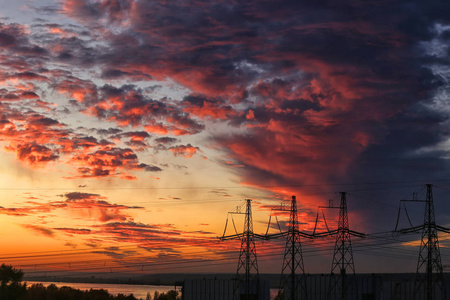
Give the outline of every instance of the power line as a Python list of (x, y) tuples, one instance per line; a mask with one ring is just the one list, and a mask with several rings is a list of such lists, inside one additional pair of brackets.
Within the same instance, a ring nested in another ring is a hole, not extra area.
[[(38, 191), (53, 191), (76, 190), (180, 190), (203, 189), (241, 189), (264, 188), (296, 187), (320, 187), (335, 186), (339, 187), (346, 186), (380, 185), (401, 184), (422, 184), (425, 182), (450, 182), (450, 179), (439, 179), (431, 180), (414, 180), (392, 181), (364, 182), (342, 182), (328, 183), (306, 184), (295, 184), (273, 185), (244, 186), (200, 186), (178, 187), (116, 187), (73, 187), (61, 188), (47, 187), (33, 188), (29, 187), (25, 188), (20, 188), (0, 187), (0, 190), (7, 191), (27, 190)], [(411, 186), (400, 186), (392, 188), (405, 188)]]

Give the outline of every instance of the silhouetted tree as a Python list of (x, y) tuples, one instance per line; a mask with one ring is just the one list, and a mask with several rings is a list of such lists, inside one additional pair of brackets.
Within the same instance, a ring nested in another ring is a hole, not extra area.
[[(137, 300), (132, 294), (130, 295), (119, 294), (116, 296), (110, 295), (107, 290), (99, 289), (91, 289), (88, 291), (83, 291), (65, 286), (58, 288), (56, 285), (52, 284), (46, 287), (42, 284), (34, 284), (27, 288), (26, 284), (22, 282), (24, 274), (22, 271), (3, 264), (0, 267), (0, 300)], [(161, 298), (164, 299), (177, 299), (175, 298)]]
[(166, 293), (159, 294), (157, 291), (155, 291), (153, 300), (178, 300), (182, 298), (178, 296), (179, 294), (179, 292), (174, 290), (171, 290)]
[(11, 266), (8, 266), (3, 263), (0, 267), (0, 300), (15, 300), (25, 294), (26, 290), (26, 285), (21, 283), (24, 273), (20, 270), (15, 269)]
[(87, 291), (83, 291), (69, 287), (65, 286), (59, 288), (53, 284), (46, 287), (41, 284), (34, 284), (27, 289), (27, 293), (22, 297), (18, 299), (21, 300), (88, 300), (137, 300), (132, 294), (127, 296), (122, 294), (118, 294), (117, 296), (110, 295), (107, 290), (99, 289), (91, 289)]

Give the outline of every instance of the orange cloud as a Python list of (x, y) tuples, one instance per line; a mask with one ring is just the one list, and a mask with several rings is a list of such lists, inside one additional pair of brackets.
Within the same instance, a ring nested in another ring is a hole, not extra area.
[[(22, 216), (37, 215), (43, 214), (44, 216), (53, 211), (62, 210), (68, 211), (70, 214), (79, 215), (87, 219), (93, 219), (100, 222), (117, 221), (124, 221), (130, 218), (128, 214), (124, 213), (125, 211), (137, 209), (142, 209), (142, 207), (136, 206), (129, 206), (109, 203), (105, 200), (106, 198), (96, 194), (76, 192), (59, 195), (66, 199), (63, 201), (53, 201), (45, 203), (31, 202), (26, 202), (26, 205), (14, 208), (8, 208), (0, 207), (0, 214), (22, 217)], [(37, 229), (33, 227), (29, 227), (32, 229)]]
[(179, 156), (180, 155), (186, 158), (191, 158), (200, 150), (199, 147), (195, 147), (190, 144), (186, 144), (188, 145), (181, 145), (170, 147), (169, 150), (174, 153), (175, 156)]
[(45, 146), (40, 145), (33, 143), (28, 143), (26, 144), (11, 144), (5, 147), (5, 149), (12, 152), (16, 152), (19, 160), (24, 161), (32, 165), (37, 165), (51, 161), (56, 161), (59, 157), (59, 155), (54, 154), (52, 150)]
[(49, 237), (53, 237), (54, 235), (53, 229), (52, 231), (51, 229), (44, 227), (35, 225), (31, 225), (27, 224), (29, 225), (23, 225), (23, 227), (31, 230), (35, 232), (43, 235)]

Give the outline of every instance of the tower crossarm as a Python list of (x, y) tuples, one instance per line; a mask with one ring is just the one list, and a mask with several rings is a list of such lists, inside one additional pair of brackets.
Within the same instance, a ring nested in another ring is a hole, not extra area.
[(241, 239), (243, 236), (242, 232), (241, 234), (237, 234), (225, 236), (219, 237), (217, 238), (221, 241), (232, 240), (237, 239)]
[(328, 231), (316, 233), (315, 232), (314, 237), (318, 238), (330, 236), (337, 234), (340, 231), (336, 230), (330, 230), (332, 231)]
[(349, 234), (355, 237), (364, 238), (368, 235), (367, 234), (359, 232), (353, 230), (349, 230)]
[[(416, 278), (414, 286), (414, 300), (420, 299), (420, 293), (428, 300), (446, 299), (446, 284), (444, 280), (442, 263), (439, 246), (438, 232), (439, 230), (435, 220), (435, 213), (432, 189), (432, 184), (426, 184), (426, 195), (424, 221), (422, 226), (422, 234), (419, 251), (419, 256), (417, 266)], [(443, 232), (448, 232), (448, 229), (441, 226), (439, 226)]]
[(445, 233), (450, 233), (450, 229), (448, 228), (443, 227), (438, 225), (435, 225), (437, 230)]
[(393, 233), (399, 233), (403, 234), (412, 233), (419, 233), (423, 230), (424, 226), (425, 225), (420, 225), (416, 226), (404, 229), (393, 231)]
[[(343, 231), (341, 230), (337, 229), (339, 230), (334, 230), (316, 233), (312, 236), (315, 238), (320, 238), (335, 235)], [(348, 229), (350, 230), (345, 230), (346, 232), (352, 236), (360, 238), (365, 238), (368, 236), (367, 234), (355, 231)]]
[[(268, 234), (264, 236), (267, 240), (277, 239), (278, 238), (287, 236), (290, 232), (291, 231), (284, 231), (284, 232), (273, 234)], [(314, 235), (310, 234), (300, 231), (296, 230), (295, 232), (298, 236), (311, 239), (315, 237)]]
[[(399, 233), (403, 234), (412, 233), (420, 233), (426, 226), (427, 225), (423, 224), (421, 225), (420, 225), (409, 228), (393, 231), (393, 233)], [(446, 233), (450, 233), (450, 229), (439, 225), (435, 225), (435, 224), (431, 227), (433, 227), (438, 231)]]
[[(237, 234), (232, 235), (224, 236), (218, 238), (220, 241), (233, 240), (237, 239), (241, 239), (248, 234), (244, 233), (246, 232)], [(250, 233), (250, 236), (255, 239), (265, 240), (267, 239), (265, 235), (262, 235), (254, 233)]]

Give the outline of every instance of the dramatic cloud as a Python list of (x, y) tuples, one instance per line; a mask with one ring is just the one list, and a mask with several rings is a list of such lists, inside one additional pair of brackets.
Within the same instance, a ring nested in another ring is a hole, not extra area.
[(207, 99), (203, 97), (191, 95), (184, 98), (185, 112), (195, 115), (201, 118), (207, 118), (215, 120), (227, 120), (236, 116), (237, 112), (225, 101), (216, 99)]
[[(167, 189), (209, 185), (211, 197), (232, 198), (232, 193), (219, 187), (259, 189), (255, 194), (264, 199), (255, 204), (259, 210), (270, 211), (272, 206), (266, 202), (295, 194), (300, 198), (305, 227), (312, 225), (317, 207), (329, 193), (355, 187), (368, 189), (366, 183), (419, 182), (449, 177), (450, 113), (448, 106), (450, 74), (449, 38), (450, 34), (450, 2), (433, 0), (325, 1), (284, 0), (278, 1), (197, 1), (133, 0), (99, 1), (65, 0), (44, 4), (37, 0), (17, 17), (5, 7), (5, 18), (0, 25), (0, 150), (12, 168), (33, 168), (33, 174), (50, 174), (68, 186), (123, 184), (131, 188), (155, 188), (155, 197), (188, 199), (186, 194), (166, 195)], [(106, 234), (115, 242), (131, 240), (144, 245), (146, 240), (182, 242), (183, 227), (148, 224), (132, 219), (130, 211), (138, 207), (110, 203), (100, 195), (85, 193), (65, 193), (63, 201), (11, 203), (0, 208), (2, 214), (24, 218), (67, 209), (81, 218), (100, 223), (94, 228), (72, 228), (56, 224), (50, 233), (33, 226), (28, 228), (49, 236), (58, 232), (83, 236)], [(356, 200), (352, 217), (374, 223), (388, 218), (389, 213)], [(191, 173), (201, 157), (208, 172)], [(390, 199), (394, 192), (387, 194), (380, 188), (372, 197)], [(104, 254), (114, 255), (120, 253), (109, 248)], [(148, 182), (156, 172), (161, 180)], [(226, 184), (212, 176), (205, 174), (219, 174)], [(175, 163), (184, 158), (183, 167)]]
[(130, 242), (135, 243), (146, 249), (153, 251), (164, 251), (167, 249), (190, 246), (197, 247), (208, 247), (220, 249), (223, 245), (218, 245), (214, 233), (201, 231), (183, 231), (170, 224), (146, 224), (127, 221), (128, 222), (113, 222), (107, 223), (94, 227), (97, 234), (99, 234), (113, 241), (126, 242)]
[(186, 158), (192, 158), (200, 149), (197, 147), (192, 146), (191, 144), (186, 144), (188, 145), (181, 145), (169, 147), (169, 150), (173, 152), (175, 156), (181, 155), (182, 156)]
[(82, 193), (78, 192), (74, 192), (63, 195), (67, 200), (64, 202), (67, 203), (70, 210), (78, 212), (84, 217), (88, 217), (96, 219), (101, 222), (107, 222), (113, 220), (119, 220), (123, 221), (128, 219), (130, 216), (123, 212), (132, 209), (142, 209), (142, 207), (134, 206), (129, 206), (114, 204), (112, 204), (104, 200), (105, 198), (97, 194)]
[[(45, 23), (48, 33), (33, 37), (25, 26), (3, 24), (0, 30), (5, 56), (12, 49), (25, 56), (27, 64), (20, 67), (10, 59), (3, 77), (23, 82), (23, 89), (5, 90), (2, 97), (13, 102), (39, 100), (38, 84), (47, 84), (60, 94), (75, 100), (79, 111), (122, 127), (137, 127), (146, 131), (123, 131), (114, 137), (136, 151), (144, 151), (150, 147), (148, 134), (185, 136), (205, 132), (205, 121), (218, 121), (245, 130), (245, 134), (212, 135), (210, 141), (228, 152), (235, 164), (244, 166), (243, 181), (253, 180), (255, 185), (276, 182), (332, 181), (343, 176), (350, 180), (349, 172), (364, 172), (360, 164), (367, 153), (384, 146), (400, 151), (396, 159), (406, 159), (411, 150), (435, 145), (448, 139), (442, 126), (446, 119), (428, 105), (435, 89), (445, 84), (435, 70), (449, 63), (445, 52), (430, 49), (445, 41), (445, 21), (446, 2), (433, 5), (415, 1), (381, 1), (376, 5), (369, 3), (362, 5), (353, 1), (337, 4), (326, 1), (318, 3), (283, 1), (277, 5), (271, 2), (226, 4), (220, 1), (189, 5), (177, 2), (151, 1), (87, 2), (68, 0), (62, 2), (61, 11), (78, 23), (78, 29), (52, 23)], [(387, 145), (390, 135), (401, 136), (407, 133), (396, 124), (424, 114), (432, 115), (435, 139), (410, 144), (406, 152), (399, 143)], [(94, 152), (77, 154), (72, 161), (88, 162), (77, 170), (83, 177), (104, 177), (121, 173), (116, 164), (101, 159), (103, 148)], [(56, 161), (61, 154), (46, 141), (36, 143), (12, 144), (8, 149), (18, 153), (18, 158), (32, 164)], [(179, 99), (157, 98), (141, 85), (123, 82), (162, 80), (167, 78), (188, 89), (188, 94)], [(82, 78), (73, 72), (52, 68), (32, 68), (32, 58), (43, 62), (52, 56), (60, 61), (81, 68), (99, 67), (98, 81)], [(191, 157), (195, 146), (156, 148)], [(55, 127), (57, 123), (30, 123), (30, 126)], [(91, 32), (84, 38), (79, 37), (83, 27)], [(138, 163), (130, 165), (122, 156), (123, 165), (132, 169)], [(101, 36), (101, 43), (95, 45), (91, 40)], [(135, 178), (135, 175), (123, 173), (123, 178)], [(294, 175), (293, 169), (302, 170), (301, 174)], [(263, 161), (271, 161), (272, 169)], [(26, 81), (31, 90), (24, 90)], [(309, 17), (299, 18), (299, 12)]]
[[(174, 226), (169, 224), (147, 224), (130, 221), (114, 221), (92, 226), (90, 229), (84, 228), (56, 228), (48, 229), (49, 232), (57, 231), (70, 236), (76, 236), (76, 235), (100, 238), (104, 242), (111, 242), (115, 243), (120, 242), (132, 243), (137, 245), (141, 248), (154, 252), (178, 252), (177, 248), (182, 248), (191, 246), (194, 247), (217, 249), (221, 249), (225, 246), (218, 244), (214, 233), (205, 231), (183, 231), (178, 229)], [(39, 229), (44, 230), (44, 226)]]
[[(247, 128), (246, 134), (213, 136), (211, 140), (227, 151), (236, 164), (242, 166), (241, 179), (254, 185), (319, 182), (331, 182), (343, 177), (348, 181), (366, 153), (384, 144), (391, 134), (402, 135), (407, 133), (395, 127), (395, 119), (404, 117), (415, 109), (436, 115), (440, 113), (424, 106), (434, 88), (442, 83), (424, 64), (428, 54), (416, 50), (420, 42), (433, 38), (435, 24), (423, 17), (422, 11), (433, 12), (443, 18), (439, 11), (446, 11), (448, 4), (441, 3), (433, 8), (424, 3), (415, 2), (407, 12), (401, 9), (407, 1), (360, 5), (352, 1), (341, 4), (286, 1), (276, 5), (268, 1), (227, 5), (219, 1), (192, 7), (182, 15), (177, 14), (185, 4), (160, 1), (124, 2), (117, 6), (66, 0), (63, 6), (66, 14), (88, 27), (97, 30), (92, 24), (98, 20), (113, 27), (104, 41), (112, 46), (104, 63), (103, 78), (133, 78), (134, 74), (146, 74), (155, 80), (168, 76), (193, 91), (177, 106), (166, 100), (155, 100), (144, 95), (143, 90), (131, 85), (114, 86), (105, 85), (94, 90), (81, 83), (74, 85), (87, 91), (81, 100), (87, 113), (121, 125), (143, 125), (146, 131), (156, 134), (188, 135), (201, 132), (205, 127), (191, 116), (206, 120), (223, 120), (234, 126)], [(194, 147), (168, 147), (174, 154), (191, 157)], [(446, 138), (443, 129), (439, 129), (439, 138), (428, 143), (433, 145)], [(105, 170), (96, 169), (97, 175), (110, 174)], [(438, 129), (445, 119), (435, 118)], [(421, 23), (421, 30), (406, 24)], [(404, 160), (408, 157), (407, 151), (397, 157)], [(298, 12), (311, 17), (299, 18)], [(401, 145), (392, 145), (401, 151)]]
[[(0, 214), (23, 217), (32, 215), (44, 217), (52, 214), (49, 213), (55, 213), (64, 211), (74, 216), (78, 216), (87, 219), (92, 219), (101, 222), (107, 222), (115, 220), (125, 221), (131, 217), (126, 212), (126, 211), (138, 209), (142, 209), (142, 207), (136, 206), (129, 206), (109, 203), (106, 198), (96, 194), (77, 192), (71, 192), (60, 196), (66, 199), (63, 201), (54, 201), (43, 203), (32, 201), (28, 201), (18, 207), (8, 208), (0, 207)], [(80, 232), (86, 233), (84, 229)], [(71, 233), (77, 233), (75, 230)]]
[(63, 204), (55, 205), (51, 205), (43, 204), (35, 202), (27, 202), (28, 206), (21, 207), (11, 208), (0, 207), (0, 213), (2, 214), (14, 216), (27, 216), (31, 214), (44, 214), (50, 212), (52, 209), (62, 207), (66, 206)]
[(12, 145), (5, 148), (6, 150), (13, 151), (17, 153), (18, 159), (25, 161), (32, 165), (44, 162), (55, 161), (59, 156), (53, 154), (51, 149), (45, 146), (34, 144), (20, 144), (18, 145)]
[(112, 138), (120, 140), (124, 139), (129, 138), (129, 140), (125, 142), (125, 144), (139, 151), (143, 151), (149, 147), (145, 140), (151, 136), (148, 133), (144, 131), (139, 131), (141, 132), (128, 132), (122, 133), (118, 135), (112, 136)]
[(191, 118), (177, 106), (165, 100), (154, 100), (146, 96), (144, 91), (132, 85), (125, 85), (120, 87), (116, 87), (109, 85), (105, 85), (97, 90), (98, 95), (87, 97), (85, 95), (81, 101), (86, 107), (85, 112), (99, 118), (114, 122), (120, 126), (136, 126), (141, 125), (149, 132), (160, 134), (165, 134), (170, 133), (176, 135), (185, 135), (199, 133), (204, 129), (204, 125)]

